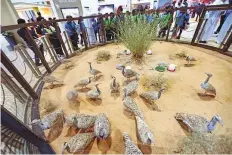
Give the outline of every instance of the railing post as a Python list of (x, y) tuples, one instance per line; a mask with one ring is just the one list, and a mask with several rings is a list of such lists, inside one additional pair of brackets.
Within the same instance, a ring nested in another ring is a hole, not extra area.
[(46, 41), (45, 36), (42, 36), (41, 38), (45, 46), (45, 47), (47, 50), (50, 56), (54, 63), (56, 63), (56, 62), (50, 48), (49, 47)]
[(57, 36), (62, 46), (64, 52), (67, 58), (69, 57), (69, 55), (64, 42), (61, 35), (60, 29), (57, 23), (54, 23), (55, 28), (56, 30)]
[(84, 39), (85, 48), (87, 51), (88, 47), (88, 43), (86, 38), (86, 34), (84, 29), (81, 23), (83, 22), (83, 19), (81, 15), (79, 18), (78, 24), (79, 22), (80, 28), (82, 35), (83, 38), (81, 39)]
[(203, 8), (202, 15), (201, 13), (200, 19), (195, 32), (191, 42), (192, 46), (194, 44), (200, 30), (203, 22), (204, 20), (205, 15), (207, 10), (206, 8)]
[(103, 39), (102, 37), (102, 42), (105, 43), (106, 43), (106, 33), (104, 24), (103, 15), (100, 16), (101, 23), (101, 27), (100, 31), (102, 31)]
[(226, 52), (229, 48), (232, 43), (232, 33), (231, 33), (227, 40), (222, 49), (223, 52)]
[(174, 8), (171, 12), (171, 18), (168, 24), (168, 30), (166, 36), (166, 41), (168, 41), (169, 34), (170, 32), (171, 26), (173, 22)]
[(35, 55), (38, 56), (42, 63), (46, 69), (48, 73), (51, 73), (52, 72), (48, 64), (45, 59), (44, 55), (41, 53), (39, 48), (33, 38), (31, 34), (28, 29), (29, 28), (25, 28), (26, 34), (28, 35), (29, 39), (28, 41), (30, 42), (30, 46), (33, 46), (34, 50), (33, 52), (35, 52)]
[(54, 57), (57, 62), (59, 61), (58, 58), (58, 57), (53, 46), (52, 45), (47, 35), (45, 35), (47, 43), (48, 43), (48, 48), (52, 50), (51, 51)]
[(30, 95), (33, 99), (37, 99), (39, 98), (37, 94), (34, 90), (24, 78), (17, 69), (8, 58), (2, 50), (1, 51), (1, 62), (14, 77), (21, 85)]

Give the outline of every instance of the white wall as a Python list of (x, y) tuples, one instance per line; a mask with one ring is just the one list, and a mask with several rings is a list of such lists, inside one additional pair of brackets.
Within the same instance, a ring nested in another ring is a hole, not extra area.
[(11, 2), (12, 1), (5, 0), (1, 0), (1, 23), (0, 23), (2, 26), (11, 25), (17, 24), (18, 15)]
[[(94, 14), (98, 14), (98, 0), (81, 0), (82, 7), (83, 11), (83, 16), (91, 15)], [(89, 7), (89, 11), (87, 13), (85, 7)]]
[(115, 14), (117, 10), (120, 5), (124, 6), (123, 7), (123, 12), (128, 11), (126, 10), (130, 11), (130, 8), (131, 0), (105, 0), (104, 2), (100, 2), (97, 4), (102, 5), (114, 4), (114, 8)]

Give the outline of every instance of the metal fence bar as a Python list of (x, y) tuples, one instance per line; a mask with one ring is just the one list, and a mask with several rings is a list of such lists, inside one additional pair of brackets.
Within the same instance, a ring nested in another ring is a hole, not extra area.
[(68, 47), (70, 51), (70, 53), (74, 53), (74, 49), (73, 51), (71, 44), (70, 46), (70, 39), (67, 34), (66, 31), (63, 31), (63, 33), (65, 37), (65, 39), (67, 42)]
[(45, 47), (47, 50), (50, 56), (54, 63), (56, 63), (56, 62), (53, 55), (52, 54), (51, 49), (49, 47), (47, 42), (46, 41), (45, 37), (43, 35), (41, 38), (43, 42), (43, 43), (45, 46)]
[(1, 51), (1, 62), (14, 77), (21, 85), (31, 96), (33, 99), (37, 99), (39, 98), (37, 94), (29, 84), (20, 73), (17, 69), (11, 62), (2, 50)]
[(53, 55), (57, 63), (59, 61), (58, 56), (56, 53), (56, 52), (49, 39), (48, 35), (45, 35), (48, 46), (48, 48), (50, 48)]

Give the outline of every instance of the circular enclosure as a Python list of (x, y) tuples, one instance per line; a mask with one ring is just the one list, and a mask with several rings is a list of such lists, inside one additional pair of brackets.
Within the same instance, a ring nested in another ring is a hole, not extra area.
[[(122, 89), (125, 84), (126, 78), (122, 76), (121, 70), (116, 69), (117, 64), (125, 64), (140, 74), (139, 87), (132, 96), (139, 107), (144, 113), (145, 121), (154, 134), (155, 142), (150, 148), (139, 146), (143, 153), (173, 153), (178, 152), (180, 146), (179, 143), (183, 141), (183, 138), (187, 136), (187, 131), (183, 129), (174, 117), (176, 113), (181, 112), (200, 115), (210, 120), (214, 115), (219, 114), (223, 120), (224, 126), (217, 125), (215, 130), (213, 131), (213, 135), (217, 136), (221, 135), (226, 136), (232, 133), (232, 125), (231, 121), (232, 115), (232, 59), (217, 52), (187, 45), (156, 41), (151, 47), (152, 55), (146, 55), (143, 64), (139, 65), (130, 60), (130, 55), (117, 55), (126, 49), (122, 44), (111, 44), (91, 49), (71, 58), (71, 67), (67, 67), (66, 64), (62, 64), (51, 74), (64, 81), (64, 85), (54, 86), (51, 90), (49, 84), (45, 84), (40, 99), (40, 111), (41, 117), (49, 113), (51, 109), (62, 108), (66, 115), (74, 113), (82, 113), (94, 115), (101, 113), (105, 113), (109, 119), (111, 124), (111, 144), (101, 144), (95, 139), (85, 151), (85, 153), (100, 154), (98, 153), (119, 154), (124, 154), (124, 146), (122, 133), (127, 132), (135, 143), (139, 143), (136, 134), (136, 119), (125, 111), (122, 99)], [(155, 76), (160, 76), (165, 79), (165, 91), (155, 103), (161, 111), (154, 111), (148, 103), (138, 95), (142, 92), (151, 89), (156, 89), (151, 85), (147, 84), (148, 80)], [(85, 94), (88, 89), (73, 88), (80, 79), (89, 77), (89, 66), (87, 62), (92, 62), (92, 67), (101, 71), (101, 75), (96, 78), (98, 79), (87, 86), (89, 89), (93, 89), (95, 83), (100, 83), (99, 88), (101, 91), (101, 100), (96, 101), (87, 99)], [(61, 134), (50, 143), (56, 153), (61, 153), (61, 145), (71, 139), (76, 133), (73, 128), (68, 128), (65, 123)], [(201, 95), (205, 92), (201, 87), (201, 83), (205, 81), (206, 77), (205, 72), (213, 74), (209, 82), (215, 87), (217, 92), (216, 97)], [(156, 71), (155, 68), (160, 63), (176, 64), (176, 69), (173, 73), (168, 71), (160, 72)], [(120, 85), (120, 94), (112, 94), (110, 90), (110, 83), (112, 82), (111, 75), (115, 76)], [(96, 56), (99, 51), (105, 51), (109, 52), (111, 56), (108, 61), (96, 61)], [(78, 101), (69, 101), (66, 97), (67, 92), (74, 89), (78, 91)], [(193, 56), (197, 61), (192, 61), (190, 65), (186, 65), (187, 63), (185, 56)], [(49, 130), (44, 133), (49, 133)]]

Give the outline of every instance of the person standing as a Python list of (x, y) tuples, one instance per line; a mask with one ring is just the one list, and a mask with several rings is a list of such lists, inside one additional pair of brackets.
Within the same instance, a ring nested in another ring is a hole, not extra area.
[[(200, 41), (198, 42), (203, 43), (207, 43), (207, 42), (210, 38), (214, 32), (214, 31), (216, 27), (222, 12), (221, 10), (217, 10), (213, 11), (209, 11), (208, 14), (208, 20), (206, 22), (205, 27), (202, 31), (202, 33), (200, 37)], [(218, 5), (225, 4), (226, 0), (216, 0), (211, 4), (214, 5)]]
[(80, 32), (80, 28), (79, 24), (77, 24), (73, 21), (71, 16), (67, 16), (66, 18), (68, 19), (66, 23), (65, 24), (65, 29), (68, 35), (71, 40), (72, 45), (74, 49), (74, 50), (78, 50), (79, 49), (78, 46), (78, 42), (79, 40), (78, 35)]
[[(21, 28), (17, 30), (18, 35), (24, 40), (29, 48), (34, 52), (35, 56), (34, 55), (35, 60), (35, 64), (38, 66), (40, 66), (41, 65), (39, 57), (36, 55), (34, 46), (33, 46), (29, 40), (29, 37), (26, 32), (26, 29), (28, 29), (28, 30), (34, 39), (37, 39), (38, 37), (38, 36), (35, 32), (34, 30), (27, 28)], [(40, 44), (39, 47), (39, 49), (42, 55), (44, 56), (44, 51), (43, 44)], [(23, 24), (27, 22), (23, 19), (19, 18), (17, 21), (18, 24)]]
[(189, 15), (187, 11), (187, 9), (185, 10), (181, 10), (179, 14), (178, 13), (176, 22), (177, 26), (177, 30), (176, 34), (179, 30), (179, 34), (176, 38), (176, 39), (180, 39), (180, 37), (182, 33), (182, 32), (185, 28), (187, 24), (188, 26), (189, 22), (188, 24), (190, 16)]

